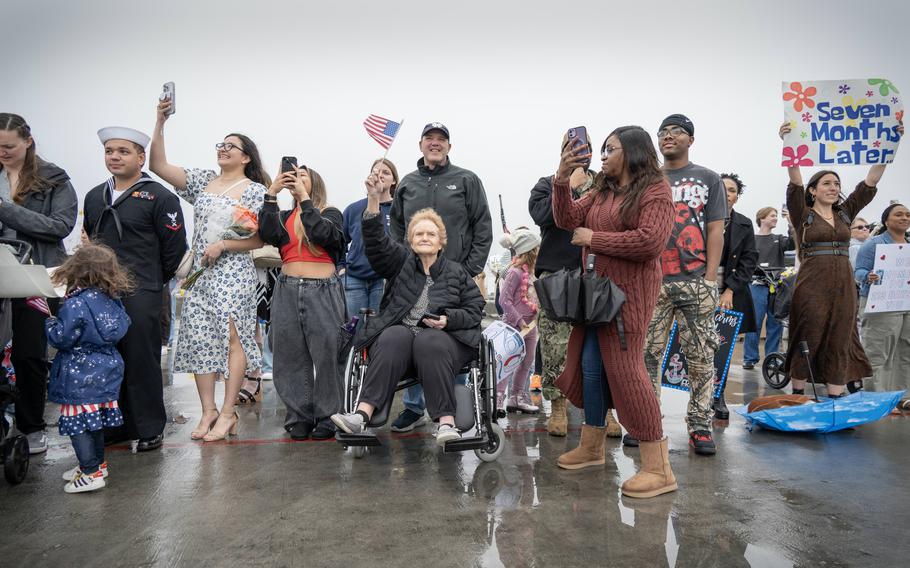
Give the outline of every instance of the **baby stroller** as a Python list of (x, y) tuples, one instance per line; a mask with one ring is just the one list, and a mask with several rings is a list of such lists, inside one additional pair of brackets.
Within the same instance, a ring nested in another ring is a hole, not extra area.
[[(491, 341), (483, 337), (478, 348), (477, 356), (464, 368), (459, 371), (459, 376), (467, 376), (466, 384), (455, 384), (455, 397), (456, 405), (455, 424), (462, 433), (473, 429), (474, 435), (447, 442), (443, 449), (446, 453), (472, 450), (479, 459), (485, 462), (495, 462), (502, 452), (505, 444), (505, 433), (496, 420), (506, 414), (496, 408), (496, 387), (495, 352)], [(344, 374), (344, 412), (352, 412), (356, 409), (369, 361), (368, 348), (356, 349), (351, 348), (347, 355)], [(382, 445), (374, 432), (387, 422), (392, 403), (391, 398), (383, 408), (378, 408), (370, 421), (366, 432), (359, 434), (350, 434), (340, 431), (336, 433), (336, 441), (346, 449), (350, 448), (355, 458), (363, 458), (366, 448)], [(419, 383), (419, 377), (401, 379), (395, 388), (397, 392)], [(361, 315), (365, 320), (370, 314), (369, 310), (362, 310)]]
[[(14, 382), (14, 371), (7, 359), (12, 336), (11, 298), (4, 297), (3, 290), (0, 290), (0, 358), (3, 363), (0, 367), (0, 457), (3, 463), (4, 476), (10, 484), (19, 484), (25, 479), (29, 465), (29, 449), (27, 437), (21, 435), (9, 436), (11, 426), (6, 418), (6, 408), (15, 403), (19, 395)], [(25, 242), (8, 239), (0, 239), (0, 248), (7, 263), (14, 262), (25, 264), (29, 262), (32, 248)], [(0, 262), (1, 271), (4, 263)]]
[[(780, 322), (785, 330), (788, 326), (789, 310), (796, 279), (796, 270), (792, 268), (773, 268), (757, 267), (756, 272), (769, 287), (769, 313)], [(767, 385), (775, 389), (783, 389), (790, 381), (789, 375), (783, 369), (786, 361), (785, 352), (778, 352), (767, 354), (762, 362), (762, 375)]]

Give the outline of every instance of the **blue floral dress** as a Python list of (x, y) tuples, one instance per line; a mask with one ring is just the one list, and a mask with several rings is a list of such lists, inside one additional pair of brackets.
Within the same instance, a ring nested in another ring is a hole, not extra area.
[[(255, 341), (257, 276), (251, 253), (224, 251), (214, 265), (204, 272), (189, 291), (184, 301), (175, 359), (175, 372), (227, 374), (230, 336), (229, 322), (233, 322), (246, 357), (248, 372), (261, 368), (261, 353)], [(262, 184), (251, 182), (245, 189), (239, 201), (231, 197), (206, 192), (205, 188), (217, 176), (213, 170), (186, 169), (187, 188), (176, 188), (178, 195), (194, 206), (194, 233), (192, 243), (193, 269), (200, 266), (203, 253), (207, 246), (222, 239), (225, 211), (239, 204), (258, 214), (267, 190)]]

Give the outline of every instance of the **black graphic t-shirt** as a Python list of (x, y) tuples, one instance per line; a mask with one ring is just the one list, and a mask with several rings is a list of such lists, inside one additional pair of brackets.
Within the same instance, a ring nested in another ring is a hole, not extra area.
[(674, 226), (667, 245), (661, 256), (661, 263), (664, 281), (678, 281), (704, 276), (706, 264), (707, 222), (723, 220), (728, 216), (724, 186), (718, 174), (699, 165), (690, 163), (682, 168), (664, 171), (670, 184), (676, 211)]

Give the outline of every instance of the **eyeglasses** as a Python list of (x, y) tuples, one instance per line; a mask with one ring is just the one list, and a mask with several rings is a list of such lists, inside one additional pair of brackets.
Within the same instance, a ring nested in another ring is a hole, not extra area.
[(242, 152), (245, 150), (240, 146), (229, 142), (220, 142), (215, 144), (216, 150), (223, 150), (227, 152), (231, 151), (232, 149), (236, 148)]
[(607, 145), (602, 148), (601, 153), (601, 158), (604, 159), (619, 150), (622, 150), (622, 147), (615, 147)]
[(686, 130), (677, 126), (675, 126), (671, 128), (665, 128), (661, 130), (657, 133), (658, 138), (663, 138), (669, 135), (675, 137), (688, 132)]
[(871, 230), (873, 226), (869, 225), (855, 225), (857, 226), (852, 226), (851, 229), (862, 230)]

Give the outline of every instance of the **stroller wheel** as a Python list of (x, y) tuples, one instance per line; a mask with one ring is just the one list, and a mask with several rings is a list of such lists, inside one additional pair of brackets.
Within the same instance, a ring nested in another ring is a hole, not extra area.
[(474, 450), (476, 455), (481, 461), (488, 462), (493, 462), (497, 460), (504, 448), (505, 438), (503, 429), (494, 421), (488, 429), (489, 443), (487, 447)]
[(352, 454), (355, 459), (360, 459), (364, 457), (366, 453), (367, 448), (364, 446), (351, 446), (350, 449)]
[(783, 369), (785, 362), (784, 354), (778, 353), (771, 353), (765, 357), (762, 363), (762, 375), (767, 385), (775, 389), (782, 389), (789, 383), (790, 379), (788, 375)]
[(7, 481), (11, 484), (18, 484), (23, 481), (27, 473), (29, 465), (29, 449), (27, 439), (23, 436), (16, 436), (7, 440), (4, 455), (4, 474)]

